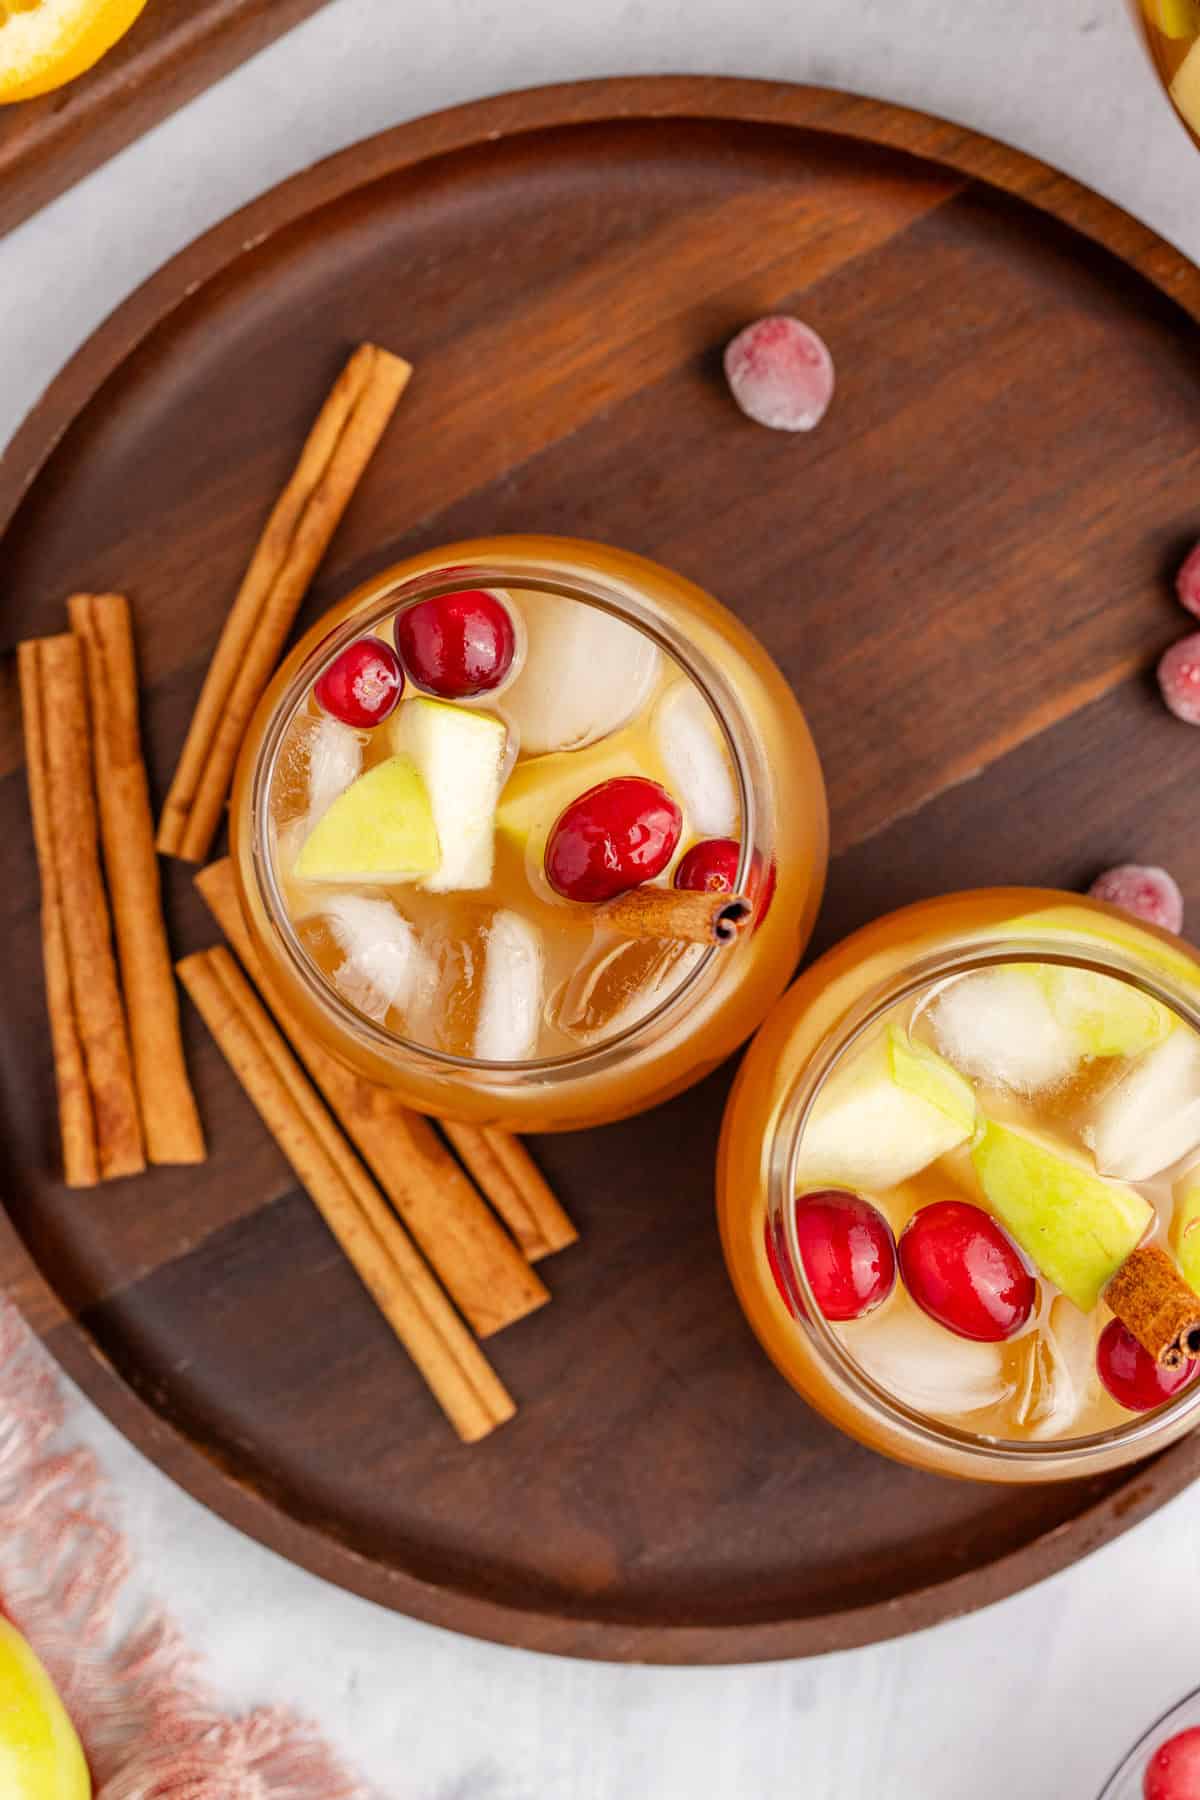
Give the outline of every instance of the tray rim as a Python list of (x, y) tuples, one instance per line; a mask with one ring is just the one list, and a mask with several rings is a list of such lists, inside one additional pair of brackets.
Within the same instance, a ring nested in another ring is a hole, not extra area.
[[(1032, 205), (1106, 249), (1200, 322), (1200, 270), (1182, 252), (1112, 202), (1026, 153), (951, 122), (883, 101), (823, 88), (735, 77), (667, 75), (606, 78), (518, 90), (427, 115), (357, 142), (285, 180), (198, 237), (134, 290), (75, 352), (30, 411), (0, 456), (0, 536), (6, 530), (54, 449), (103, 384), (177, 307), (282, 228), (372, 182), (453, 152), (536, 131), (630, 119), (694, 119), (782, 127), (856, 140), (911, 155)], [(1200, 1431), (1132, 1470), (1113, 1493), (996, 1561), (888, 1600), (800, 1618), (653, 1624), (538, 1601), (525, 1606), (447, 1582), (431, 1582), (401, 1566), (376, 1562), (292, 1514), (150, 1405), (112, 1366), (79, 1319), (69, 1314), (0, 1206), (0, 1285), (54, 1358), (121, 1434), (190, 1495), (259, 1543), (320, 1577), (421, 1621), (506, 1645), (599, 1660), (687, 1665), (766, 1661), (860, 1647), (958, 1617), (1021, 1590), (1071, 1565), (1145, 1518), (1200, 1475)]]

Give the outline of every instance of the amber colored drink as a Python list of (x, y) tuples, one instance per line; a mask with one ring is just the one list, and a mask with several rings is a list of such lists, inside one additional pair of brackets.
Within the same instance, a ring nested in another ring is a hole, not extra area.
[[(1186, 944), (1098, 902), (1045, 890), (992, 889), (921, 903), (869, 925), (811, 966), (775, 1009), (746, 1057), (727, 1110), (719, 1153), (718, 1200), (723, 1249), (748, 1321), (784, 1377), (828, 1419), (873, 1448), (931, 1471), (1004, 1482), (1067, 1478), (1112, 1467), (1166, 1444), (1193, 1425), (1200, 1399), (1195, 1365), (1167, 1377), (1129, 1341), (1102, 1298), (1108, 1277), (1138, 1244), (1161, 1244), (1193, 1284), (1200, 1280), (1200, 963)], [(861, 1282), (861, 1306), (831, 1283), (816, 1225), (831, 1204), (854, 1225), (846, 1239)]]
[(1200, 0), (1128, 0), (1134, 19), (1149, 52), (1152, 63), (1180, 118), (1195, 141), (1200, 144)]
[[(398, 1088), (417, 1108), (523, 1130), (568, 1129), (635, 1113), (700, 1078), (755, 1029), (787, 983), (812, 928), (827, 862), (824, 790), (813, 744), (794, 696), (761, 646), (719, 603), (666, 569), (610, 548), (560, 539), (506, 538), (453, 546), (395, 566), (332, 609), (288, 658), (258, 711), (242, 754), (232, 807), (232, 838), (245, 911), (277, 982), (322, 1041), (370, 1078)], [(631, 779), (660, 793), (677, 827), (647, 879), (661, 888), (682, 885), (687, 854), (721, 846), (728, 890), (747, 898), (751, 921), (734, 943), (719, 948), (622, 934), (574, 880), (566, 853), (553, 863), (554, 830), (578, 801)], [(415, 622), (465, 594), (508, 617), (515, 661), (495, 689), (457, 698), (423, 687)], [(403, 696), (385, 724), (357, 732), (328, 714), (331, 675), (350, 649), (378, 643), (409, 658)], [(330, 834), (358, 855), (360, 838), (333, 827), (371, 781), (391, 785), (386, 803), (417, 822), (403, 843), (419, 870), (340, 877)], [(486, 780), (489, 734), (499, 756), (491, 798), (462, 799)]]

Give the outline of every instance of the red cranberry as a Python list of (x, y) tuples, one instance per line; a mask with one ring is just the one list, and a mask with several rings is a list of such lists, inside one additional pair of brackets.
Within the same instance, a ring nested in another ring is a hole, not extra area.
[[(838, 1322), (860, 1318), (877, 1308), (893, 1290), (896, 1273), (895, 1242), (888, 1222), (874, 1206), (856, 1194), (838, 1190), (827, 1190), (799, 1196), (795, 1204), (796, 1229), (805, 1271), (820, 1310), (827, 1319)], [(783, 1234), (768, 1222), (767, 1253), (779, 1291), (792, 1312), (801, 1317), (803, 1309)]]
[(1120, 1319), (1112, 1319), (1101, 1333), (1097, 1347), (1097, 1368), (1102, 1383), (1115, 1400), (1128, 1411), (1141, 1412), (1152, 1410), (1176, 1394), (1190, 1382), (1196, 1370), (1196, 1363), (1188, 1360), (1179, 1368), (1171, 1370), (1162, 1367), (1141, 1345)]
[(492, 691), (504, 681), (512, 665), (517, 644), (511, 613), (497, 596), (485, 590), (464, 590), (421, 602), (399, 615), (395, 627), (397, 643), (405, 664), (416, 685), (444, 699), (460, 699)]
[(830, 404), (834, 389), (834, 366), (829, 350), (818, 334), (803, 322), (787, 316), (767, 316), (744, 328), (728, 345), (724, 354), (724, 368), (733, 397), (742, 411), (754, 421), (771, 428), (796, 432), (810, 430), (818, 424)]
[(969, 1203), (951, 1200), (934, 1203), (917, 1211), (903, 1230), (898, 1245), (901, 1276), (914, 1301), (931, 1317), (957, 1335), (979, 1341), (994, 1342), (1009, 1338), (1027, 1322), (1036, 1300), (1037, 1286), (1012, 1242), (989, 1214)]
[(1091, 896), (1104, 900), (1139, 918), (1177, 934), (1182, 930), (1184, 911), (1183, 897), (1176, 882), (1167, 871), (1159, 867), (1126, 864), (1109, 869), (1096, 879), (1088, 891)]
[(1176, 590), (1178, 598), (1186, 610), (1195, 615), (1200, 616), (1200, 542), (1191, 551), (1179, 570), (1176, 579)]
[(551, 886), (564, 897), (577, 901), (604, 902), (655, 877), (668, 865), (677, 846), (683, 821), (677, 802), (657, 783), (642, 777), (616, 777), (591, 788), (566, 807), (551, 830), (545, 852), (545, 871)]
[(404, 690), (404, 674), (395, 650), (375, 637), (364, 637), (342, 651), (316, 681), (314, 688), (315, 699), (324, 711), (347, 726), (367, 730), (385, 720), (398, 704)]
[(1155, 1751), (1146, 1767), (1143, 1788), (1144, 1800), (1200, 1800), (1200, 1727), (1194, 1727), (1176, 1734)]
[(1179, 640), (1166, 651), (1158, 664), (1157, 675), (1161, 693), (1166, 705), (1175, 716), (1191, 725), (1200, 724), (1200, 632), (1195, 632)]
[(728, 838), (701, 840), (691, 847), (678, 864), (674, 877), (674, 888), (719, 893), (734, 893), (741, 848), (736, 840)]

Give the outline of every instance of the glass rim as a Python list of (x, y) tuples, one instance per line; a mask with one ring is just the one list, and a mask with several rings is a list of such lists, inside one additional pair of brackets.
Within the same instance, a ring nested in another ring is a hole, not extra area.
[[(650, 1032), (671, 1028), (698, 991), (708, 991), (716, 974), (737, 954), (739, 943), (708, 946), (693, 967), (658, 1004), (617, 1033), (576, 1050), (542, 1058), (486, 1060), (460, 1055), (396, 1034), (356, 1009), (325, 979), (304, 950), (288, 915), (270, 852), (269, 796), (288, 725), (319, 674), (347, 645), (420, 602), (461, 590), (466, 577), (479, 588), (526, 589), (558, 595), (598, 608), (644, 632), (697, 686), (716, 720), (730, 754), (737, 786), (742, 830), (735, 893), (745, 893), (755, 857), (758, 822), (751, 771), (752, 741), (740, 700), (720, 670), (686, 638), (618, 584), (565, 572), (548, 560), (503, 563), (503, 540), (485, 540), (496, 560), (463, 563), (454, 558), (471, 552), (469, 543), (445, 546), (445, 560), (406, 575), (391, 567), (330, 606), (350, 605), (351, 611), (302, 658), (286, 688), (275, 701), (255, 757), (250, 790), (250, 860), (263, 908), (291, 974), (310, 1002), (339, 1028), (367, 1041), (385, 1059), (407, 1056), (444, 1072), (488, 1077), (577, 1075), (618, 1059)], [(669, 579), (692, 585), (660, 564), (651, 564)], [(578, 554), (581, 540), (563, 539)]]
[[(1118, 1782), (1128, 1775), (1142, 1772), (1141, 1759), (1149, 1755), (1161, 1733), (1168, 1727), (1173, 1725), (1188, 1707), (1200, 1700), (1200, 1688), (1194, 1688), (1181, 1696), (1144, 1729), (1112, 1769), (1099, 1794), (1098, 1800), (1120, 1800), (1116, 1790)], [(1143, 1786), (1139, 1781), (1139, 1795)]]
[(805, 1312), (791, 1323), (804, 1333), (837, 1390), (869, 1406), (893, 1426), (931, 1449), (951, 1450), (1013, 1467), (1070, 1476), (1072, 1463), (1090, 1465), (1098, 1452), (1146, 1443), (1149, 1449), (1167, 1424), (1175, 1426), (1200, 1412), (1200, 1379), (1158, 1407), (1103, 1432), (1059, 1439), (1003, 1439), (957, 1427), (906, 1403), (868, 1373), (842, 1341), (817, 1304), (805, 1268), (796, 1225), (796, 1168), (803, 1130), (824, 1085), (846, 1054), (892, 1007), (941, 981), (987, 967), (1034, 962), (1079, 968), (1123, 980), (1166, 1007), (1200, 1035), (1200, 1001), (1166, 979), (1148, 972), (1136, 958), (1107, 943), (1097, 955), (1069, 947), (1063, 937), (982, 938), (970, 933), (952, 947), (909, 962), (880, 987), (863, 996), (821, 1044), (784, 1103), (770, 1152), (767, 1207), (770, 1221), (781, 1220), (792, 1272)]

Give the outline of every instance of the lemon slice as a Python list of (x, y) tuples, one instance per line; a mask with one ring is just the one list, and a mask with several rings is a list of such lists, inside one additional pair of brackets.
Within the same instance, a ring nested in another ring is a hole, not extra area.
[(128, 30), (146, 5), (146, 0), (0, 0), (0, 103), (15, 102), (44, 94), (77, 77), (101, 58)]
[(7, 1800), (90, 1800), (92, 1788), (79, 1740), (45, 1669), (16, 1629), (0, 1617), (0, 1791)]

